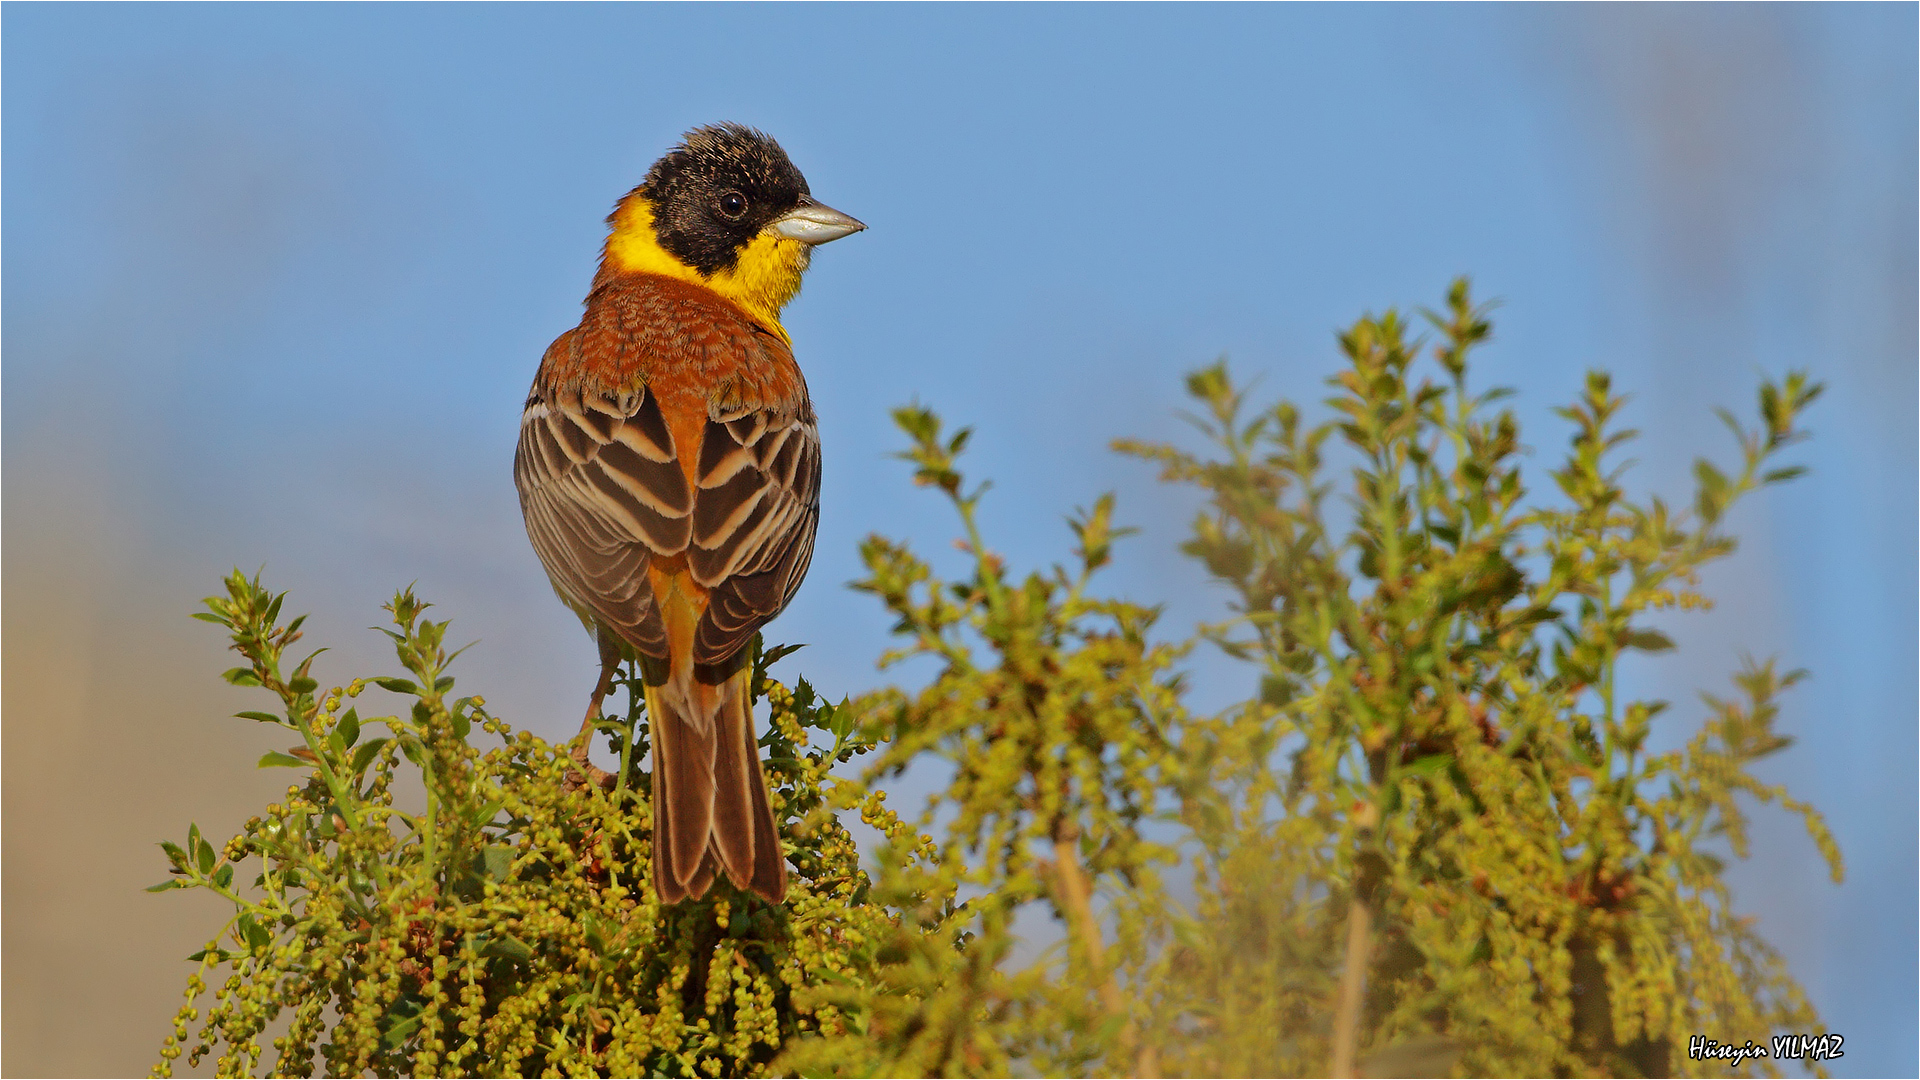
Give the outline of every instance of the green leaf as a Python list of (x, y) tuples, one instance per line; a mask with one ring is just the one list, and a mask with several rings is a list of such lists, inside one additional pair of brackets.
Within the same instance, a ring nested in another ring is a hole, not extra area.
[(443, 693), (452, 688), (455, 682), (455, 678), (450, 675), (445, 675), (437, 679), (434, 684), (434, 690), (438, 693)]
[(340, 736), (345, 747), (351, 747), (358, 741), (360, 726), (356, 708), (349, 708), (339, 719), (336, 730)]
[(513, 936), (504, 936), (489, 941), (481, 951), (482, 955), (496, 956), (522, 962), (532, 961), (533, 953), (528, 946)]
[(1430, 776), (1445, 770), (1450, 766), (1453, 760), (1453, 755), (1445, 753), (1437, 753), (1420, 757), (1403, 767), (1404, 771), (1420, 775)]
[(607, 952), (607, 944), (611, 927), (606, 920), (589, 911), (585, 913), (581, 921), (588, 944), (598, 953), (604, 956)]
[(271, 943), (272, 937), (264, 928), (258, 925), (251, 913), (243, 913), (236, 921), (236, 934), (251, 949), (260, 949)]
[(1380, 814), (1387, 816), (1397, 813), (1401, 808), (1404, 802), (1401, 790), (1398, 786), (1387, 786), (1381, 795), (1379, 809)]
[(1716, 523), (1725, 509), (1731, 493), (1729, 481), (1721, 471), (1704, 459), (1697, 459), (1694, 468), (1696, 480), (1699, 485), (1696, 496), (1696, 511), (1709, 524)]
[(146, 887), (145, 892), (154, 893), (187, 887), (186, 883), (178, 879), (169, 879), (158, 884)]
[(383, 1047), (388, 1050), (398, 1050), (419, 1026), (423, 1016), (416, 1015), (395, 1021), (382, 1036)]
[(487, 877), (496, 882), (506, 882), (509, 878), (515, 849), (509, 845), (489, 844), (482, 851), (482, 868)]
[(352, 774), (357, 777), (365, 771), (384, 745), (389, 741), (389, 737), (379, 737), (370, 740), (355, 751), (352, 761)]
[(375, 677), (371, 681), (383, 688), (396, 693), (405, 694), (419, 694), (419, 688), (416, 684), (408, 680), (396, 677)]
[(230, 886), (234, 872), (234, 867), (231, 863), (220, 866), (213, 876), (213, 882), (218, 887), (224, 889)]
[(1261, 676), (1259, 691), (1259, 698), (1263, 703), (1276, 708), (1283, 708), (1293, 700), (1295, 689), (1295, 682), (1291, 679), (1268, 673)]
[(1659, 631), (1650, 629), (1636, 629), (1626, 634), (1622, 640), (1622, 647), (1639, 649), (1650, 652), (1662, 652), (1672, 650), (1675, 646), (1671, 639)]
[(762, 653), (760, 660), (763, 669), (770, 666), (786, 656), (798, 651), (806, 647), (804, 643), (777, 646)]
[(261, 686), (261, 681), (251, 667), (236, 667), (223, 673), (222, 678), (234, 686)]
[(1588, 740), (1575, 733), (1565, 740), (1564, 746), (1569, 757), (1582, 766), (1592, 769), (1599, 763), (1587, 745)]
[(257, 763), (256, 768), (281, 767), (309, 767), (312, 763), (303, 760), (284, 753), (273, 751), (262, 756)]
[(476, 809), (471, 815), (470, 820), (476, 827), (484, 826), (491, 822), (505, 804), (505, 797), (492, 801)]
[(285, 719), (281, 716), (259, 711), (245, 711), (234, 714), (235, 717), (253, 720), (266, 723), (285, 724)]
[(318, 684), (316, 680), (310, 677), (301, 676), (290, 680), (288, 687), (294, 694), (310, 694), (317, 688)]
[(228, 621), (220, 615), (208, 612), (196, 612), (191, 614), (191, 617), (197, 619), (225, 626)]

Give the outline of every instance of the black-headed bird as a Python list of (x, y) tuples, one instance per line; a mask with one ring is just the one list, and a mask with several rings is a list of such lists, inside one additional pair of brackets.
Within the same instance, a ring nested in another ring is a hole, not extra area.
[(803, 176), (773, 139), (747, 127), (725, 123), (689, 131), (617, 205), (582, 320), (547, 348), (525, 405), (514, 474), (530, 539), (557, 592), (599, 639), (602, 669), (574, 755), (586, 770), (585, 747), (622, 655), (638, 658), (653, 741), (654, 881), (663, 903), (703, 896), (719, 874), (777, 904), (786, 894), (786, 867), (750, 716), (748, 643), (792, 599), (810, 564), (819, 512), (820, 448), (815, 414), (779, 314), (799, 290), (813, 247), (863, 229), (863, 223), (813, 200)]

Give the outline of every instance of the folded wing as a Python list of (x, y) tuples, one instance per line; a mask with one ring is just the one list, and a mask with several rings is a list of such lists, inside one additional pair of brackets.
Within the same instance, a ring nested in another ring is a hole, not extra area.
[(687, 561), (695, 581), (710, 590), (708, 608), (695, 633), (694, 660), (706, 664), (720, 663), (736, 654), (759, 628), (785, 608), (807, 572), (813, 551), (819, 511), (820, 451), (816, 421), (810, 407), (803, 405), (796, 413), (784, 416), (764, 409), (714, 415), (705, 427), (698, 466)]
[(615, 397), (536, 389), (524, 412), (515, 464), (515, 477), (530, 538), (558, 593), (577, 612), (597, 619), (645, 654), (666, 656), (665, 629), (656, 609), (646, 572), (653, 558), (686, 550), (695, 503), (656, 399), (641, 389)]
[(656, 398), (641, 388), (615, 397), (535, 389), (524, 412), (514, 472), (530, 537), (559, 594), (578, 612), (597, 619), (645, 654), (663, 658), (668, 654), (664, 625), (655, 607), (647, 572), (653, 559), (685, 553), (693, 580), (709, 591), (708, 607), (696, 628), (692, 657), (699, 664), (723, 664), (791, 600), (810, 563), (818, 518), (820, 459), (817, 427), (810, 407), (785, 416), (762, 408), (712, 415), (702, 432), (695, 486), (690, 487)]

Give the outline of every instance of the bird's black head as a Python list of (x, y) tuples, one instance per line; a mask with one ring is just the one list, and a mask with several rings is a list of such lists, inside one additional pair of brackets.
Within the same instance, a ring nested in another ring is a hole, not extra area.
[(775, 140), (756, 130), (737, 124), (725, 123), (693, 129), (677, 146), (653, 165), (638, 190), (652, 206), (658, 242), (667, 251), (705, 276), (734, 268), (743, 250), (764, 227), (810, 200), (807, 182)]
[(805, 179), (771, 137), (738, 124), (721, 124), (691, 130), (615, 208), (596, 286), (610, 275), (658, 275), (697, 283), (730, 301), (771, 328), (779, 329), (778, 313), (796, 295), (814, 247), (866, 228), (860, 221), (811, 199)]

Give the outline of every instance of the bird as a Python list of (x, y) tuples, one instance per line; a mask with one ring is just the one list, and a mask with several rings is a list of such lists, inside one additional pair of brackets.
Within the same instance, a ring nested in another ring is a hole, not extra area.
[(663, 905), (705, 896), (720, 875), (777, 905), (787, 892), (787, 869), (750, 718), (750, 641), (791, 602), (810, 565), (819, 517), (821, 458), (818, 421), (780, 313), (798, 292), (814, 247), (865, 229), (864, 223), (813, 199), (803, 174), (774, 139), (755, 128), (722, 122), (689, 130), (617, 203), (579, 324), (556, 338), (541, 359), (522, 416), (514, 473), (528, 535), (555, 591), (597, 638), (602, 668), (573, 753), (584, 772), (588, 742), (621, 659), (637, 660), (652, 739), (653, 878)]

